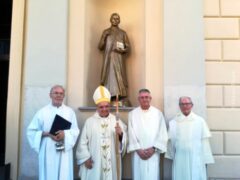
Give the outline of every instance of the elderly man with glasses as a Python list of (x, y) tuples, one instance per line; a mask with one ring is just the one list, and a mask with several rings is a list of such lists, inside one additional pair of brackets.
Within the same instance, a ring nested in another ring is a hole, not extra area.
[[(56, 85), (51, 88), (49, 95), (51, 99), (51, 103), (45, 106), (38, 111), (33, 118), (27, 129), (27, 136), (31, 147), (38, 153), (39, 157), (39, 180), (73, 180), (73, 148), (77, 140), (78, 135), (79, 131), (75, 114), (73, 110), (69, 107), (63, 104), (63, 100), (65, 96), (65, 92), (64, 88), (60, 85)], [(61, 128), (62, 121), (70, 125), (69, 128)], [(52, 126), (56, 122), (58, 129), (55, 128), (56, 132), (51, 132)]]
[(201, 117), (192, 112), (193, 103), (190, 97), (181, 97), (179, 100), (179, 105), (181, 113), (177, 115), (174, 119), (169, 122), (169, 137), (168, 150), (166, 154), (166, 157), (173, 160), (172, 177), (173, 180), (207, 180), (206, 169), (206, 164), (214, 163), (214, 161), (209, 143), (209, 139), (211, 135), (205, 120)]

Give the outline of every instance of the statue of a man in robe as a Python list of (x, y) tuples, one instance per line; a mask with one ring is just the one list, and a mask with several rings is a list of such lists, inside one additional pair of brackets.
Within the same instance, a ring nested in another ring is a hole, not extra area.
[(110, 18), (111, 26), (103, 31), (102, 36), (100, 40), (98, 48), (103, 51), (104, 51), (104, 55), (102, 68), (101, 73), (101, 80), (100, 84), (106, 87), (110, 91), (112, 99), (115, 99), (116, 96), (119, 95), (120, 100), (125, 99), (126, 99), (127, 95), (127, 89), (128, 85), (127, 80), (124, 59), (125, 61), (125, 55), (129, 52), (130, 46), (129, 41), (127, 35), (125, 31), (119, 28), (120, 18), (120, 17), (117, 13), (113, 13)]

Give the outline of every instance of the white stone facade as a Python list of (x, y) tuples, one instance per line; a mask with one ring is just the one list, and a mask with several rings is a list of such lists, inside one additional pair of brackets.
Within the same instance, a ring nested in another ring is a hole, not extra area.
[(240, 140), (240, 71), (240, 23), (240, 0), (205, 0), (204, 12), (205, 30), (206, 73), (207, 115), (207, 121), (212, 132), (213, 137), (211, 143), (216, 162), (208, 168), (209, 172), (209, 176), (211, 180), (221, 179), (226, 180), (233, 179), (240, 180)]
[[(35, 155), (28, 153), (28, 159), (23, 154), (30, 151), (25, 136), (25, 129), (35, 111), (48, 101), (47, 93), (51, 85), (58, 83), (63, 84), (67, 89), (67, 96), (66, 103), (75, 109), (81, 126), (85, 119), (90, 113), (80, 113), (77, 108), (86, 105), (91, 99), (90, 95), (98, 81), (95, 77), (94, 73), (98, 67), (93, 60), (98, 59), (101, 55), (95, 46), (98, 35), (109, 23), (105, 21), (112, 10), (117, 11), (121, 7), (120, 13), (124, 14), (122, 24), (129, 34), (133, 47), (131, 56), (129, 57), (128, 66), (129, 79), (131, 85), (130, 92), (130, 100), (136, 105), (136, 95), (139, 88), (146, 87), (151, 90), (154, 98), (152, 103), (164, 111), (167, 121), (177, 112), (177, 101), (179, 96), (188, 95), (193, 97), (195, 112), (205, 117), (212, 133), (211, 144), (216, 163), (208, 166), (209, 180), (240, 180), (240, 174), (240, 0), (126, 0), (119, 1), (107, 0), (102, 1), (90, 0), (69, 1), (67, 0), (41, 1), (13, 0), (13, 15), (8, 100), (6, 162), (11, 162), (12, 166), (11, 176), (13, 180), (19, 177), (25, 178), (24, 173), (32, 177), (36, 177), (37, 168)], [(130, 178), (130, 155), (124, 160), (126, 172), (126, 178)], [(170, 168), (164, 170), (166, 179), (170, 178)], [(123, 118), (127, 121), (127, 116), (125, 112)], [(28, 171), (29, 166), (33, 166), (32, 171)], [(100, 28), (91, 28), (95, 25)]]

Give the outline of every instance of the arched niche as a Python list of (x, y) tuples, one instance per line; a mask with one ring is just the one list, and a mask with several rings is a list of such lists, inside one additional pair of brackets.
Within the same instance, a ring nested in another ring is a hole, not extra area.
[(162, 16), (162, 0), (130, 0), (123, 0), (119, 1), (115, 0), (82, 0), (78, 1), (70, 1), (69, 8), (69, 48), (68, 71), (68, 103), (74, 106), (93, 106), (92, 95), (96, 87), (99, 86), (102, 61), (103, 54), (97, 48), (103, 30), (111, 26), (109, 20), (111, 14), (115, 12), (119, 13), (121, 18), (120, 27), (127, 32), (131, 45), (131, 51), (126, 61), (126, 65), (129, 88), (128, 90), (129, 98), (133, 106), (137, 106), (137, 93), (139, 89), (145, 87), (150, 89), (154, 97), (153, 104), (161, 108), (162, 104), (163, 89), (162, 84), (163, 65), (162, 64), (163, 39)]

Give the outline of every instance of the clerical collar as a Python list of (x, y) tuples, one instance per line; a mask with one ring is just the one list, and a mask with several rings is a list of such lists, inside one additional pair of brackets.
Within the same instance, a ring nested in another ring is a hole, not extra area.
[(144, 112), (148, 112), (150, 110), (151, 106), (150, 105), (148, 109), (142, 109), (140, 105), (140, 107), (141, 111)]
[(109, 115), (106, 117), (101, 117), (97, 111), (95, 114), (95, 115), (98, 119), (99, 118), (105, 119), (110, 117), (111, 116), (110, 112)]
[(192, 120), (193, 113), (191, 112), (188, 116), (184, 115), (182, 112), (178, 114), (177, 117), (177, 121), (191, 120)]
[(58, 107), (53, 105), (54, 104), (50, 103), (50, 106), (54, 108), (59, 109), (63, 107), (64, 105), (62, 102), (61, 106)]

